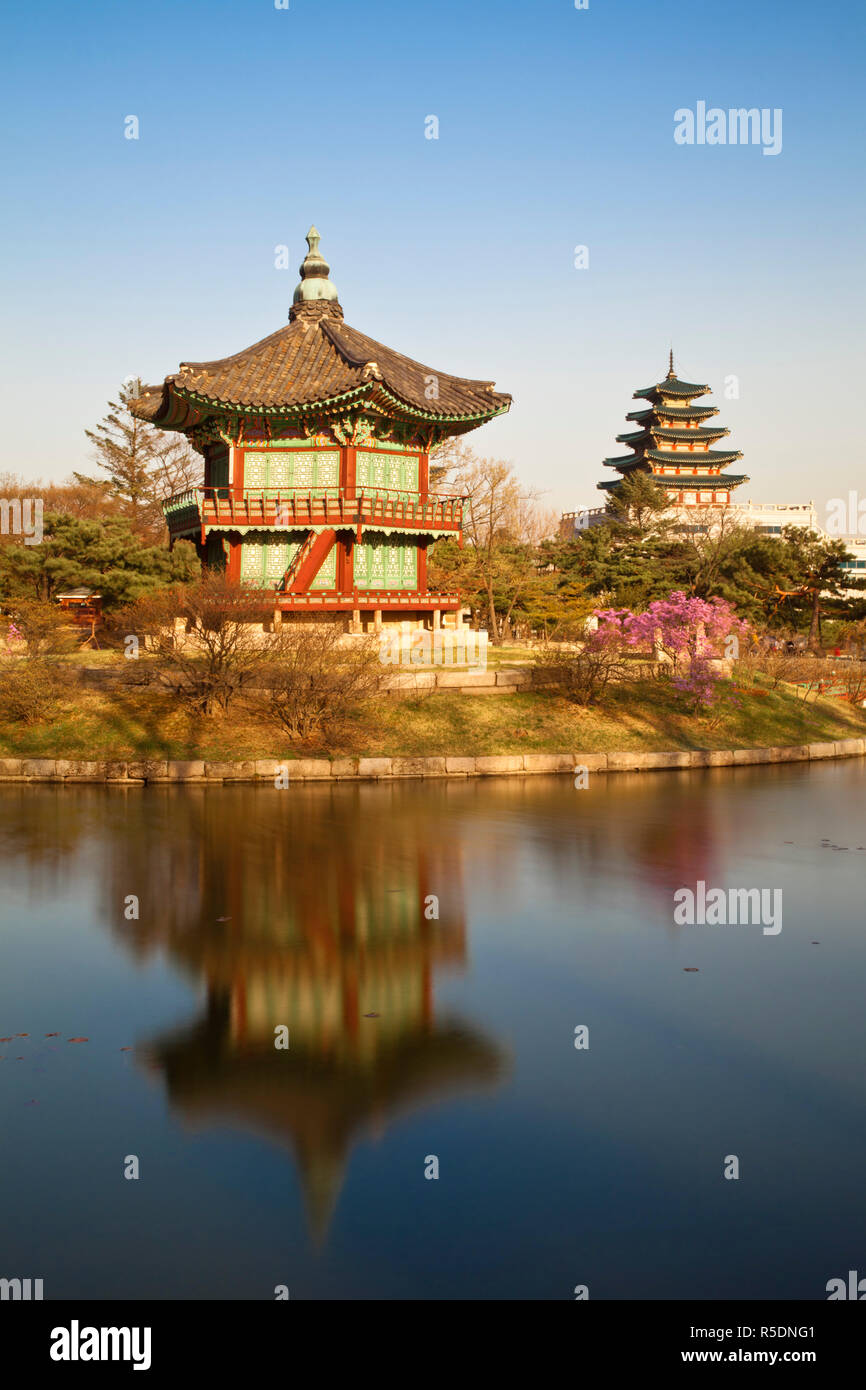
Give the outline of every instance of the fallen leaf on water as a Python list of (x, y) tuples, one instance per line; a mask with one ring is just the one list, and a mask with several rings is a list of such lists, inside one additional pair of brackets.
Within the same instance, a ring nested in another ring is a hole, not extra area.
[(118, 1050), (123, 1051), (133, 1050), (133, 1048), (128, 1046), (124, 1046), (126, 1047), (122, 1047)]
[(56, 1033), (47, 1033), (43, 1036), (48, 1037), (53, 1037), (60, 1036), (60, 1034), (55, 1032)]
[(811, 944), (816, 945), (820, 944), (819, 941), (812, 941)]
[(13, 1036), (20, 1038), (23, 1038), (31, 1036), (28, 1034), (30, 1033), (20, 1033), (18, 1034)]
[(11, 1036), (7, 1037), (4, 1037), (0, 1038), (0, 1042), (7, 1042), (13, 1040)]
[(684, 967), (683, 970), (687, 973), (699, 973), (699, 968), (695, 967)]
[(89, 1040), (87, 1037), (75, 1037), (68, 1039), (68, 1042), (73, 1043), (78, 1043), (85, 1042)]

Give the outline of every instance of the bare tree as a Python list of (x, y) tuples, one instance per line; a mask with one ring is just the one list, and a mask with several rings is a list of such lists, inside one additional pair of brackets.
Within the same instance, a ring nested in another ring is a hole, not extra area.
[(221, 573), (206, 572), (198, 584), (159, 590), (140, 599), (120, 614), (114, 626), (142, 639), (154, 658), (139, 668), (132, 662), (132, 676), (173, 691), (191, 710), (206, 714), (226, 710), (240, 692), (248, 689), (274, 655), (280, 641), (277, 635), (264, 632), (264, 623), (272, 616), (273, 608), (264, 601), (261, 592), (231, 584)]
[(336, 737), (346, 729), (359, 707), (376, 693), (382, 672), (378, 644), (371, 638), (345, 645), (336, 627), (319, 624), (300, 624), (283, 628), (273, 649), (273, 659), (264, 676), (264, 706), (270, 716), (292, 740), (308, 741), (326, 736)]
[(508, 633), (514, 608), (539, 576), (537, 546), (541, 540), (556, 533), (556, 518), (554, 512), (540, 508), (536, 493), (522, 486), (508, 462), (476, 456), (463, 445), (451, 453), (447, 475), (449, 487), (467, 497), (463, 514), (464, 550), (459, 557), (452, 555), (444, 575), (473, 590), (483, 608), (491, 640), (498, 645)]

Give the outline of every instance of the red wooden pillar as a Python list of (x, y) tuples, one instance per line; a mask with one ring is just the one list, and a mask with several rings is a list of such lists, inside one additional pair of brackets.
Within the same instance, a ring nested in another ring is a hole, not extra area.
[(229, 549), (226, 570), (226, 577), (230, 583), (239, 584), (241, 575), (241, 561), (242, 537), (234, 537), (228, 541)]
[(429, 493), (429, 453), (424, 452), (420, 454), (419, 465), (419, 487), (420, 499), (422, 503), (427, 500)]
[(418, 543), (417, 570), (417, 588), (419, 592), (425, 592), (427, 589), (427, 551), (428, 541), (423, 539)]
[(231, 452), (232, 470), (232, 478), (231, 493), (232, 497), (240, 501), (243, 499), (244, 481), (244, 450), (234, 447)]
[(346, 446), (341, 451), (343, 456), (341, 469), (342, 477), (343, 494), (346, 499), (354, 499), (356, 495), (356, 450), (354, 446)]

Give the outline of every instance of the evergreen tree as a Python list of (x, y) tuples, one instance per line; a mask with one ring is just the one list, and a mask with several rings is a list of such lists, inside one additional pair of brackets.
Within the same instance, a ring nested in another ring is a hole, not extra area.
[(169, 435), (138, 419), (130, 409), (130, 402), (136, 398), (136, 389), (123, 387), (116, 402), (110, 400), (108, 412), (96, 429), (84, 431), (94, 448), (97, 465), (108, 475), (106, 479), (94, 479), (77, 473), (73, 476), (79, 485), (92, 487), (104, 496), (118, 501), (136, 534), (155, 540), (165, 534), (160, 502), (173, 493), (195, 484), (201, 475), (202, 465), (183, 436)]
[(59, 593), (83, 586), (101, 593), (105, 607), (129, 601), (171, 583), (190, 582), (200, 575), (200, 564), (194, 547), (189, 542), (179, 541), (170, 552), (165, 546), (148, 546), (133, 534), (129, 520), (117, 516), (95, 521), (52, 512), (44, 517), (44, 540), (38, 545), (11, 544), (0, 547), (0, 598), (29, 597), (50, 601)]

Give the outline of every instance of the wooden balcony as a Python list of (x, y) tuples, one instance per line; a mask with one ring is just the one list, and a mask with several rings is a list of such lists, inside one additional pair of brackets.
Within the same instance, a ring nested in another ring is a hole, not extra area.
[(172, 536), (215, 528), (226, 530), (237, 528), (300, 530), (318, 527), (354, 529), (360, 538), (362, 531), (383, 528), (422, 532), (460, 533), (465, 497), (429, 493), (424, 501), (417, 493), (360, 489), (355, 497), (343, 497), (337, 489), (285, 492), (223, 488), (195, 488), (171, 497), (162, 505)]
[(348, 592), (326, 591), (308, 591), (301, 593), (288, 593), (278, 592), (274, 594), (274, 606), (284, 610), (318, 610), (327, 612), (361, 610), (367, 612), (379, 610), (394, 611), (438, 610), (455, 611), (463, 605), (459, 592), (356, 589)]

